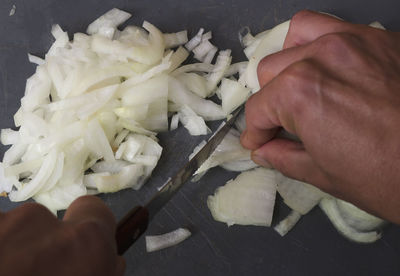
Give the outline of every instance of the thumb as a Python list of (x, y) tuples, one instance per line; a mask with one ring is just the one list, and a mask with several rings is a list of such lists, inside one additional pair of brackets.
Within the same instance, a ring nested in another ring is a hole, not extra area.
[(252, 153), (252, 158), (255, 163), (267, 168), (272, 167), (288, 177), (314, 185), (323, 190), (329, 190), (329, 182), (326, 175), (316, 164), (304, 148), (302, 143), (295, 141), (285, 139), (275, 138), (259, 148)]

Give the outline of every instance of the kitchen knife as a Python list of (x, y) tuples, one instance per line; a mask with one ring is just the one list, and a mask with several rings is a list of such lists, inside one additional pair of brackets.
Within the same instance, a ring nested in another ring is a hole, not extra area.
[(240, 107), (235, 111), (230, 119), (212, 135), (205, 146), (181, 169), (171, 178), (166, 181), (159, 189), (159, 190), (148, 203), (143, 206), (137, 206), (130, 210), (120, 221), (117, 226), (116, 235), (118, 254), (122, 255), (146, 230), (149, 223), (153, 218), (193, 174), (212, 153), (220, 143), (233, 125), (237, 117), (240, 113), (243, 107)]

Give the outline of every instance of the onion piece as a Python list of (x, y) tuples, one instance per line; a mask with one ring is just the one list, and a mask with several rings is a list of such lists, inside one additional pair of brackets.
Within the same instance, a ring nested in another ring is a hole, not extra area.
[(258, 168), (253, 170), (241, 173), (235, 180), (230, 180), (223, 186), (218, 188), (213, 196), (209, 196), (207, 203), (214, 219), (218, 221), (227, 223), (230, 226), (236, 224), (246, 225), (269, 226), (271, 225), (272, 218), (275, 201), (276, 187), (275, 171), (262, 168)]
[(0, 132), (0, 142), (4, 145), (9, 145), (16, 144), (20, 142), (20, 133), (9, 128), (5, 129), (1, 129)]
[(193, 49), (194, 57), (196, 59), (203, 62), (208, 53), (216, 47), (208, 41), (210, 40), (204, 40), (197, 46)]
[(171, 232), (160, 235), (152, 236), (145, 236), (146, 246), (146, 250), (147, 252), (151, 252), (167, 248), (175, 245), (180, 243), (186, 239), (191, 235), (190, 231), (184, 228), (179, 228)]
[(284, 236), (294, 227), (301, 218), (302, 216), (299, 212), (292, 210), (287, 217), (280, 221), (274, 228), (275, 231), (278, 232), (279, 235), (283, 237)]
[(323, 198), (329, 196), (317, 188), (309, 184), (296, 180), (287, 177), (281, 174), (278, 174), (279, 181), (278, 183), (277, 190), (284, 200), (285, 204), (286, 204), (292, 209), (298, 212), (303, 215), (307, 214), (310, 210), (316, 206)]
[(170, 131), (172, 131), (178, 128), (179, 121), (180, 117), (179, 119), (179, 114), (177, 113), (178, 114), (174, 114), (172, 117), (170, 125)]
[(221, 167), (225, 169), (225, 170), (232, 171), (242, 172), (245, 171), (258, 167), (259, 165), (253, 162), (250, 158), (247, 160), (238, 160), (225, 162), (219, 165)]
[(9, 197), (11, 201), (22, 201), (26, 200), (34, 195), (42, 189), (46, 185), (47, 181), (53, 172), (57, 158), (58, 154), (57, 150), (53, 149), (45, 158), (42, 165), (40, 169), (33, 179), (29, 182), (24, 184), (20, 190), (14, 190), (10, 192)]
[(250, 93), (250, 89), (246, 88), (236, 81), (224, 78), (221, 83), (221, 85), (217, 91), (217, 95), (219, 94), (221, 98), (222, 102), (222, 108), (225, 113), (229, 114), (246, 101)]
[(189, 55), (189, 53), (184, 47), (180, 46), (177, 50), (172, 53), (170, 60), (171, 65), (170, 66), (166, 71), (168, 73), (170, 73), (176, 69), (186, 60)]
[(213, 46), (204, 57), (203, 60), (203, 62), (207, 64), (211, 64), (213, 59), (214, 59), (216, 52), (217, 54), (218, 49), (217, 47)]
[(177, 79), (185, 85), (189, 90), (202, 98), (206, 98), (210, 93), (210, 92), (207, 88), (207, 82), (206, 78), (198, 74), (194, 73), (183, 73), (178, 76), (177, 75)]
[(223, 50), (225, 51), (220, 51), (218, 56), (216, 62), (215, 66), (213, 70), (208, 76), (208, 82), (207, 87), (209, 91), (214, 91), (218, 84), (224, 76), (225, 72), (229, 67), (231, 63), (232, 58), (231, 55), (231, 50)]
[(244, 75), (245, 82), (247, 86), (254, 91), (258, 91), (260, 87), (258, 82), (257, 75), (257, 68), (258, 64), (262, 58), (266, 56), (276, 52), (282, 49), (285, 38), (289, 27), (290, 21), (287, 21), (278, 25), (265, 34), (263, 38), (260, 42), (256, 49), (249, 59), (249, 63), (246, 71)]
[(346, 224), (355, 229), (362, 232), (375, 230), (380, 228), (387, 222), (366, 212), (358, 208), (352, 204), (342, 200), (336, 199), (337, 208)]
[(94, 34), (98, 33), (101, 29), (102, 28), (114, 28), (114, 29), (123, 23), (127, 20), (132, 16), (131, 14), (116, 8), (113, 8), (98, 18), (93, 22), (89, 25), (86, 32), (91, 35)]
[(190, 135), (194, 136), (205, 135), (211, 132), (211, 131), (207, 126), (205, 123), (204, 119), (196, 114), (189, 106), (185, 105), (183, 105), (179, 112), (179, 119), (183, 126), (189, 131)]
[(372, 27), (383, 30), (387, 30), (386, 29), (380, 22), (376, 21), (373, 22), (368, 25), (371, 27)]
[(123, 189), (130, 188), (138, 189), (139, 181), (142, 176), (143, 178), (143, 166), (134, 164), (122, 168), (119, 173), (113, 174), (108, 173), (90, 174), (85, 175), (83, 182), (85, 186), (93, 186), (87, 183), (94, 182), (95, 186), (100, 193), (108, 193), (115, 192), (119, 191)]
[(51, 190), (47, 192), (36, 194), (33, 198), (35, 201), (46, 206), (48, 209), (54, 213), (58, 210), (66, 209), (75, 199), (79, 197), (87, 194), (87, 190), (82, 184), (82, 179), (79, 179), (74, 182), (69, 182), (68, 185), (58, 185)]
[(85, 135), (85, 139), (86, 143), (92, 154), (93, 154), (98, 158), (96, 159), (104, 158), (105, 161), (111, 162), (115, 161), (114, 155), (110, 145), (106, 136), (101, 126), (97, 120), (93, 119), (88, 123), (87, 127), (87, 131)]
[(34, 64), (41, 65), (45, 64), (45, 60), (41, 58), (34, 55), (28, 53), (28, 58), (29, 62), (33, 63)]
[(202, 117), (206, 120), (220, 120), (226, 116), (221, 107), (213, 102), (208, 100), (203, 99), (198, 96), (187, 89), (181, 82), (171, 76), (169, 79), (169, 91), (168, 96), (169, 100), (178, 104), (182, 106), (185, 105), (189, 106), (195, 113)]
[(201, 43), (203, 32), (204, 34), (204, 29), (202, 28), (201, 27), (197, 34), (186, 43), (185, 46), (188, 51), (192, 51), (195, 47)]
[(207, 160), (203, 162), (203, 163), (194, 174), (195, 175), (208, 171), (210, 168), (229, 162), (240, 160), (246, 160), (246, 161), (250, 160), (250, 156), (251, 154), (250, 150), (243, 148), (240, 143), (240, 133), (235, 130), (236, 129), (231, 129), (226, 135), (222, 141), (217, 147), (216, 149)]
[(348, 225), (342, 217), (337, 207), (336, 199), (332, 198), (325, 198), (321, 200), (319, 205), (320, 207), (328, 217), (331, 222), (339, 232), (344, 236), (350, 240), (361, 243), (371, 243), (376, 241), (382, 237), (380, 233), (376, 231), (364, 232), (360, 232)]
[(164, 33), (163, 36), (165, 43), (165, 48), (173, 48), (184, 44), (188, 42), (187, 31), (185, 30), (183, 31), (182, 31), (174, 33)]

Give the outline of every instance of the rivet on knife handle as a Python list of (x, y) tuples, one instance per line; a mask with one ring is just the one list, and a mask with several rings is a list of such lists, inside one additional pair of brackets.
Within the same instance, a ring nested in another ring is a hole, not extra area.
[(116, 238), (118, 254), (121, 255), (146, 231), (149, 221), (149, 213), (147, 209), (141, 206), (138, 206), (133, 209), (121, 219), (117, 226), (116, 234)]

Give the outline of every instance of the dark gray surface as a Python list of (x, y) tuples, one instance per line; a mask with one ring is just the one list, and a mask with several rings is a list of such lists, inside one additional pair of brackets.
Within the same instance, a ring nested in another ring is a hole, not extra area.
[[(385, 228), (383, 239), (371, 245), (360, 245), (347, 241), (337, 233), (319, 209), (314, 210), (300, 221), (296, 228), (284, 238), (280, 238), (272, 229), (260, 227), (245, 227), (235, 226), (228, 228), (224, 224), (213, 221), (206, 205), (207, 196), (213, 193), (215, 188), (234, 176), (220, 169), (215, 169), (196, 183), (188, 183), (160, 213), (149, 227), (148, 234), (158, 234), (181, 227), (189, 227), (193, 232), (193, 236), (179, 246), (149, 254), (145, 252), (145, 246), (143, 237), (126, 253), (127, 275), (358, 275), (400, 275), (400, 229), (396, 225)], [(70, 33), (85, 31), (87, 24), (112, 7), (118, 7), (134, 13), (129, 24), (140, 24), (145, 19), (159, 27), (164, 33), (188, 29), (192, 35), (199, 27), (213, 30), (213, 42), (221, 48), (232, 48), (235, 62), (244, 59), (237, 37), (237, 31), (244, 26), (249, 26), (255, 32), (261, 31), (289, 18), (297, 11), (305, 8), (330, 12), (353, 22), (366, 23), (377, 19), (392, 30), (400, 30), (400, 19), (398, 15), (400, 4), (399, 0), (385, 1), (360, 0), (354, 1), (321, 0), (291, 1), (225, 1), (221, 0), (195, 1), (139, 1), (117, 0), (113, 1), (97, 0), (84, 1), (26, 0), (1, 0), (0, 8), (0, 129), (13, 126), (12, 116), (19, 106), (19, 99), (23, 94), (26, 78), (34, 72), (34, 66), (28, 63), (26, 52), (43, 55), (51, 44), (50, 27), (57, 22)], [(129, 190), (110, 195), (102, 196), (119, 219), (130, 207), (148, 199), (163, 182), (183, 165), (192, 149), (202, 138), (188, 137), (183, 129), (159, 136), (165, 152), (150, 182), (139, 192)], [(16, 207), (3, 197), (0, 201), (0, 209), (4, 211)], [(286, 214), (287, 210), (280, 201), (275, 221)], [(11, 17), (7, 16), (13, 4), (17, 7), (16, 14)], [(0, 157), (6, 148), (0, 148)], [(211, 128), (215, 129), (217, 124), (213, 124)]]

